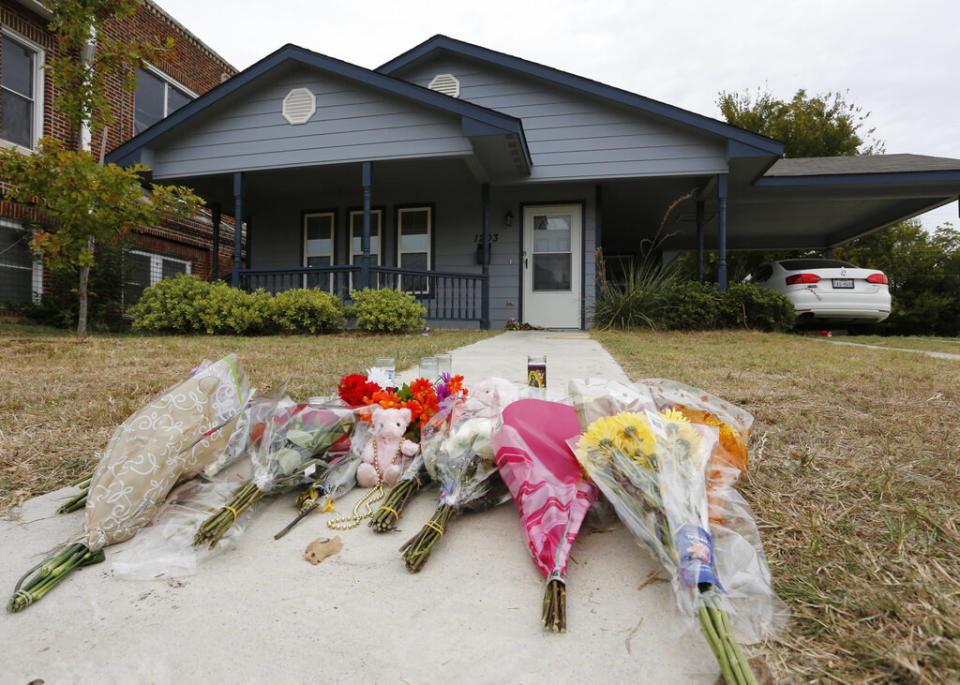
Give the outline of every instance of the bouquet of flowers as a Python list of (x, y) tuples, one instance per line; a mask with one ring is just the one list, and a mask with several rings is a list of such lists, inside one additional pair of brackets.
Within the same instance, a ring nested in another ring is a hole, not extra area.
[(520, 515), (523, 532), (535, 564), (547, 579), (542, 611), (543, 628), (557, 632), (566, 632), (566, 569), (571, 548), (586, 514), (598, 495), (598, 487), (582, 476), (578, 463), (567, 447), (566, 441), (581, 434), (576, 412), (571, 406), (535, 399), (524, 399), (509, 405), (503, 412), (503, 424), (493, 437), (497, 467), (512, 495)]
[(493, 430), (502, 408), (519, 396), (519, 391), (504, 379), (489, 379), (479, 385), (475, 395), (448, 398), (441, 409), (423, 428), (421, 448), (426, 469), (431, 479), (439, 484), (441, 496), (437, 509), (418, 534), (406, 542), (400, 549), (407, 568), (412, 573), (419, 572), (428, 559), (434, 546), (444, 534), (452, 517), (463, 510), (479, 511), (496, 505), (509, 498), (509, 493), (498, 475), (491, 442)]
[(748, 443), (753, 419), (752, 415), (736, 406), (704, 391), (678, 382), (664, 379), (645, 379), (638, 382), (640, 387), (649, 391), (660, 410), (675, 409), (692, 423), (713, 426), (719, 430), (719, 440), (717, 448), (708, 463), (707, 487), (710, 523), (718, 525), (722, 524), (724, 503), (732, 487), (748, 467)]
[(84, 533), (52, 557), (38, 564), (20, 579), (7, 606), (8, 612), (20, 611), (44, 596), (76, 568), (104, 561), (103, 547), (131, 539), (140, 528), (149, 525), (154, 514), (176, 483), (197, 474), (227, 442), (241, 408), (243, 395), (247, 392), (246, 378), (233, 355), (198, 371), (191, 377), (179, 383), (129, 417), (115, 432), (91, 479), (85, 507)]
[(622, 411), (593, 418), (592, 414), (604, 404), (580, 394), (577, 405), (587, 429), (579, 439), (571, 442), (578, 461), (611, 503), (624, 524), (658, 559), (671, 575), (671, 582), (679, 607), (686, 615), (698, 615), (702, 631), (720, 665), (726, 683), (756, 683), (745, 656), (735, 638), (728, 614), (728, 603), (716, 570), (713, 542), (709, 529), (705, 468), (717, 441), (717, 431), (714, 427), (692, 424), (677, 410), (636, 412)]
[(208, 543), (212, 548), (243, 512), (268, 494), (282, 492), (319, 479), (328, 470), (333, 459), (349, 450), (349, 434), (354, 422), (353, 410), (333, 407), (321, 407), (294, 402), (284, 395), (276, 404), (268, 420), (253, 425), (250, 441), (252, 450), (253, 478), (237, 490), (231, 500), (202, 524), (195, 535), (194, 545)]

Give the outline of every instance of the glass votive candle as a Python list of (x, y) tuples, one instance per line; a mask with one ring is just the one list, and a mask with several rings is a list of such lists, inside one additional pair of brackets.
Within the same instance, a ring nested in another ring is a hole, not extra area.
[(546, 355), (528, 355), (527, 360), (527, 381), (529, 386), (540, 388), (547, 388)]
[(419, 378), (425, 379), (431, 381), (437, 380), (438, 374), (438, 361), (436, 357), (421, 357), (419, 363)]
[(375, 367), (385, 371), (391, 383), (394, 379), (395, 373), (395, 362), (394, 358), (388, 357), (379, 357), (375, 359)]
[(438, 365), (438, 378), (444, 374), (452, 375), (452, 355), (448, 354), (438, 354), (436, 357)]

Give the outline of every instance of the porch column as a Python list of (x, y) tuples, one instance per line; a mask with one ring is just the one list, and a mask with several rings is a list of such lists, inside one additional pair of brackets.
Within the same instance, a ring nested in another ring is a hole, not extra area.
[(698, 282), (702, 283), (704, 280), (704, 235), (703, 231), (705, 202), (699, 199), (696, 203), (697, 248), (697, 266)]
[(242, 254), (242, 231), (244, 210), (243, 207), (245, 184), (245, 177), (243, 172), (235, 172), (233, 180), (234, 206), (234, 261), (231, 281), (231, 285), (237, 289), (240, 285), (240, 274)]
[(727, 198), (728, 190), (728, 178), (726, 174), (721, 174), (717, 176), (718, 182), (718, 253), (718, 282), (720, 291), (724, 293), (727, 289), (727, 272), (726, 249), (727, 238), (726, 225)]
[(489, 234), (489, 203), (490, 189), (489, 184), (485, 183), (481, 185), (482, 221), (482, 270), (483, 280), (481, 286), (481, 318), (480, 327), (484, 330), (490, 330), (489, 299), (490, 290), (489, 277), (490, 245)]
[(597, 301), (602, 297), (602, 279), (604, 270), (602, 244), (602, 186), (598, 183), (595, 187), (595, 279), (594, 297)]
[(212, 232), (212, 252), (211, 275), (211, 280), (217, 280), (219, 277), (219, 262), (220, 240), (221, 214), (221, 207), (220, 203), (212, 203), (211, 208)]
[[(363, 213), (361, 246), (362, 254), (360, 269), (360, 289), (370, 287), (370, 245), (372, 166), (372, 162), (362, 162)], [(383, 250), (382, 246), (378, 249)]]

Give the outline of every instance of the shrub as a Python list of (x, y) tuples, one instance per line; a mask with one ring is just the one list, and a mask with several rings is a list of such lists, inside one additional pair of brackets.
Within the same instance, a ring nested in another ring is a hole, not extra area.
[(655, 265), (647, 264), (630, 264), (622, 275), (622, 282), (614, 283), (607, 281), (604, 267), (601, 276), (604, 280), (600, 296), (593, 306), (593, 324), (600, 328), (610, 328), (629, 329), (643, 326), (654, 327), (664, 305), (664, 293), (672, 286), (672, 272)]
[(730, 329), (743, 327), (766, 331), (787, 331), (793, 328), (796, 318), (794, 306), (783, 294), (771, 289), (743, 283), (731, 285), (722, 296), (722, 325)]
[(191, 333), (203, 331), (198, 310), (203, 306), (203, 300), (209, 295), (212, 285), (195, 276), (182, 274), (173, 278), (165, 279), (154, 285), (146, 288), (137, 304), (130, 308), (129, 313), (133, 318), (132, 329), (141, 331)]
[(342, 329), (345, 323), (345, 309), (343, 303), (335, 295), (316, 289), (298, 289), (278, 293), (273, 299), (270, 305), (270, 312), (273, 325), (281, 331), (291, 333), (325, 333)]
[(661, 296), (661, 304), (655, 322), (658, 327), (679, 330), (707, 330), (719, 328), (722, 324), (722, 312), (721, 295), (716, 284), (701, 283), (694, 281), (681, 281), (673, 284), (664, 290)]
[(217, 334), (248, 334), (261, 332), (269, 328), (272, 296), (263, 290), (247, 293), (221, 282), (209, 283), (195, 276), (182, 274), (172, 278), (165, 279), (145, 289), (138, 303), (128, 311), (133, 317), (133, 328), (138, 331)]
[(355, 316), (359, 329), (375, 332), (410, 332), (420, 330), (425, 322), (426, 310), (412, 295), (395, 290), (373, 290), (366, 288), (360, 291), (352, 291), (351, 296), (354, 301), (350, 311)]

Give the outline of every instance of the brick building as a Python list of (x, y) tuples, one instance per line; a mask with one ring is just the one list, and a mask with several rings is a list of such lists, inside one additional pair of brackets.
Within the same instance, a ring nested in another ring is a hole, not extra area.
[[(174, 39), (172, 54), (137, 71), (137, 89), (125, 91), (120, 78), (113, 79), (107, 88), (116, 124), (105, 130), (106, 142), (96, 135), (89, 148), (97, 155), (101, 149), (109, 151), (235, 74), (236, 69), (150, 0), (145, 1), (131, 18), (109, 23), (104, 32), (115, 38), (134, 38), (148, 41)], [(70, 130), (66, 119), (55, 107), (57, 96), (50, 77), (42, 68), (58, 51), (54, 35), (48, 29), (51, 13), (37, 0), (0, 0), (0, 146), (28, 151), (35, 148), (40, 138), (47, 135), (75, 148), (78, 132)], [(136, 300), (143, 288), (166, 276), (187, 272), (209, 277), (212, 271), (213, 224), (206, 212), (191, 220), (168, 222), (159, 226), (145, 227), (135, 238), (136, 247), (126, 254), (130, 274), (124, 297)], [(27, 223), (31, 217), (30, 209), (0, 198), (0, 302), (37, 299), (44, 288), (44, 268), (27, 249)], [(219, 253), (220, 274), (230, 270), (233, 258), (233, 225), (223, 222)]]

